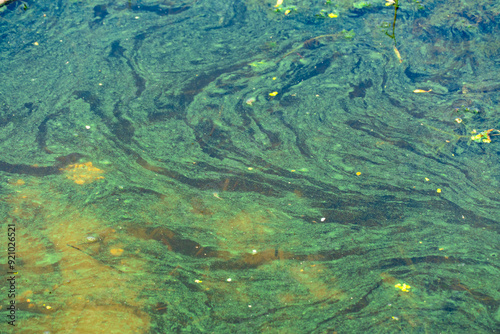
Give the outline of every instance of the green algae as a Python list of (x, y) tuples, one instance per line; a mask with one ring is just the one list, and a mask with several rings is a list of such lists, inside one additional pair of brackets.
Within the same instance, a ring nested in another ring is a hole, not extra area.
[[(58, 5), (33, 2), (25, 13), (8, 8), (2, 12), (0, 112), (1, 219), (19, 227), (18, 329), (28, 332), (71, 332), (202, 333), (493, 333), (499, 329), (498, 262), (499, 181), (498, 138), (489, 143), (471, 141), (471, 132), (499, 128), (498, 90), (498, 3), (453, 1), (423, 4), (422, 10), (414, 3), (402, 3), (395, 30), (402, 63), (380, 24), (391, 19), (394, 11), (382, 1), (358, 11), (350, 0), (328, 5), (339, 11), (339, 18), (316, 18), (326, 4), (284, 3), (297, 9), (286, 15), (274, 12), (274, 3), (258, 1), (238, 2), (164, 3), (153, 0), (140, 2), (69, 2)], [(87, 235), (98, 235), (97, 242), (85, 242)], [(433, 91), (416, 95), (416, 89)], [(255, 96), (252, 106), (244, 101)]]

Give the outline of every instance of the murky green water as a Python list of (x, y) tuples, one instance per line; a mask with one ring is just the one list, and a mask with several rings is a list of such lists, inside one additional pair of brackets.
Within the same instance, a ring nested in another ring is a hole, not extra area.
[(499, 1), (399, 1), (397, 5), (384, 1), (276, 1), (250, 0), (221, 1), (15, 1), (0, 9), (0, 216), (2, 223), (1, 333), (496, 333), (500, 332), (500, 163), (500, 10)]

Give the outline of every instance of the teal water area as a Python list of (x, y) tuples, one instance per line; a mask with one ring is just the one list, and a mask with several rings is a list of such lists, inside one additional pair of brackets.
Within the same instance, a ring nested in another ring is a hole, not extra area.
[[(410, 333), (500, 333), (500, 160), (500, 3), (496, 1), (353, 1), (247, 0), (153, 1), (14, 1), (0, 8), (0, 209), (2, 249), (8, 249), (8, 227), (15, 227), (14, 263), (5, 253), (1, 260), (1, 333)], [(6, 277), (16, 276), (13, 298)], [(7, 323), (14, 313), (15, 327)]]

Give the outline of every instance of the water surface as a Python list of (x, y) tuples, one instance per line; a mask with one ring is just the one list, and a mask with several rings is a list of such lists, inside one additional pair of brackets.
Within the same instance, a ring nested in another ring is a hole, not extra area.
[[(284, 1), (281, 5), (265, 0), (135, 1), (72, 1), (15, 1), (0, 9), (0, 212), (6, 249), (8, 224), (16, 227), (15, 298), (9, 296), (7, 256), (2, 258), (2, 333), (498, 333), (500, 329), (499, 237), (500, 205), (500, 112), (500, 4), (496, 1), (398, 1), (398, 8), (384, 1)], [(15, 328), (7, 323), (10, 300), (16, 301)]]

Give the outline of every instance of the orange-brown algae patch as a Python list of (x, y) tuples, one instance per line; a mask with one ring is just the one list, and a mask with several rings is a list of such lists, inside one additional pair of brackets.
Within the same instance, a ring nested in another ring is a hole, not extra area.
[(121, 256), (123, 254), (124, 250), (120, 248), (112, 248), (114, 249), (110, 249), (110, 254), (114, 256)]
[(16, 186), (21, 186), (25, 185), (25, 181), (21, 179), (19, 179), (15, 181), (10, 181), (9, 184)]
[(67, 178), (73, 181), (77, 184), (81, 185), (93, 182), (99, 179), (104, 179), (103, 175), (104, 171), (96, 167), (89, 161), (89, 162), (78, 164), (72, 164), (60, 169), (63, 171)]

